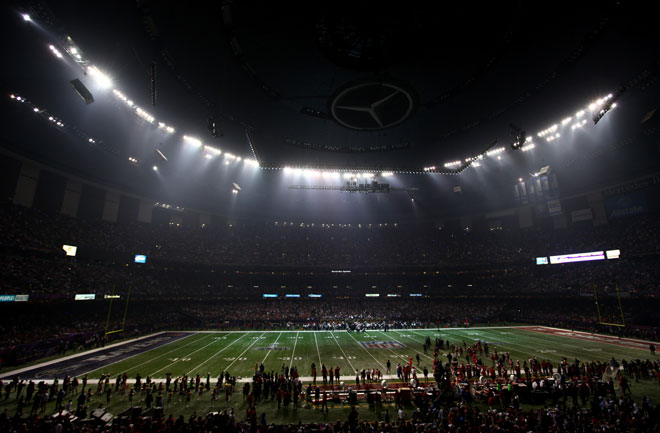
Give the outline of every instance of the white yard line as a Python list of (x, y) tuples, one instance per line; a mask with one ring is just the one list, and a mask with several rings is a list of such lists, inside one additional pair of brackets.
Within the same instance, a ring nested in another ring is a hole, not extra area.
[(314, 336), (317, 352), (319, 360), (319, 365), (323, 365), (321, 359), (320, 352), (317, 339), (316, 332), (314, 332)]
[(255, 344), (259, 341), (260, 341), (261, 337), (267, 333), (263, 332), (258, 338), (257, 337), (253, 343), (252, 343), (239, 355), (225, 368), (224, 367), (223, 371), (228, 371), (231, 366)]
[(335, 342), (341, 351), (344, 357), (344, 358), (349, 364), (352, 370), (351, 374), (356, 370), (353, 365), (348, 358), (346, 354), (341, 346), (338, 342), (335, 335), (334, 336), (334, 332), (331, 332), (331, 336), (332, 335)]
[(291, 367), (294, 359), (295, 351), (298, 339), (299, 332), (297, 332), (292, 353), (291, 356), (289, 370), (291, 370)]
[[(194, 354), (215, 343), (217, 342), (215, 341), (211, 341), (210, 343), (194, 351), (180, 357), (181, 358), (185, 358), (190, 356)], [(153, 373), (149, 374), (150, 377), (152, 377), (157, 373), (166, 369), (173, 365), (179, 361), (174, 361), (162, 368), (153, 372)]]
[[(269, 349), (262, 361), (261, 363), (263, 364), (266, 360), (270, 353), (271, 353), (272, 349)], [(272, 345), (276, 345), (283, 332), (280, 332), (277, 338), (273, 344), (272, 342)]]
[(188, 375), (190, 374), (216, 356), (225, 350), (244, 337), (249, 334), (244, 334), (219, 350), (213, 355), (187, 373)]
[(356, 343), (356, 344), (372, 357), (376, 362), (382, 366), (384, 370), (386, 370), (386, 366), (383, 364), (370, 353), (365, 347), (361, 345), (359, 341), (352, 336), (351, 332), (346, 332)]

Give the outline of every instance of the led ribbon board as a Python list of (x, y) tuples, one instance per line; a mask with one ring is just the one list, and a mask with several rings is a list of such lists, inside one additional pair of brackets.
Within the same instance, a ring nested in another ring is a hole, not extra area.
[(564, 255), (550, 256), (550, 264), (559, 264), (577, 262), (588, 261), (603, 260), (605, 259), (605, 255), (603, 251), (598, 251), (594, 252), (578, 253)]

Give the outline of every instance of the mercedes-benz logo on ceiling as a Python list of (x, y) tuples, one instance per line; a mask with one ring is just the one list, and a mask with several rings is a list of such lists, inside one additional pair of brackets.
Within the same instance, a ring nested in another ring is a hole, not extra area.
[(394, 126), (406, 120), (413, 112), (416, 106), (416, 99), (413, 92), (400, 84), (386, 81), (361, 81), (357, 83), (349, 83), (337, 91), (330, 101), (330, 111), (335, 120), (346, 127), (358, 130), (379, 130)]

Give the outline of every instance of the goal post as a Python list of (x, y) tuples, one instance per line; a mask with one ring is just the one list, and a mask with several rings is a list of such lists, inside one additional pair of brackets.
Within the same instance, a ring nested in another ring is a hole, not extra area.
[(128, 288), (128, 292), (126, 298), (123, 317), (121, 327), (118, 329), (113, 330), (109, 330), (110, 323), (112, 310), (112, 305), (114, 301), (115, 288), (113, 285), (113, 290), (108, 309), (108, 313), (106, 323), (104, 335), (106, 336), (117, 333), (124, 332), (125, 326), (128, 310), (130, 298), (131, 289), (130, 285)]
[(614, 314), (608, 314), (604, 320), (601, 308), (606, 303), (600, 301), (598, 295), (598, 291), (596, 285), (593, 286), (594, 295), (594, 299), (598, 317), (598, 323), (602, 325), (620, 327), (625, 327), (625, 320), (624, 313), (622, 308), (621, 295), (618, 289), (618, 284), (615, 284), (615, 292), (617, 300), (617, 304), (616, 309), (617, 309), (616, 316), (620, 316), (621, 322), (619, 323), (615, 323), (611, 320), (616, 318)]

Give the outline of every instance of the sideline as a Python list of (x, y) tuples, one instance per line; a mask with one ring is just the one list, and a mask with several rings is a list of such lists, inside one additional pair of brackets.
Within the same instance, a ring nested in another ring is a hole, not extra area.
[(81, 352), (76, 354), (54, 359), (46, 362), (35, 364), (15, 370), (4, 372), (6, 373), (0, 373), (0, 378), (4, 378), (35, 369), (46, 367), (60, 362), (78, 358), (87, 355), (127, 344), (129, 344), (148, 338), (162, 334), (169, 331), (161, 331), (156, 333), (150, 334), (130, 340), (126, 340), (106, 346)]

